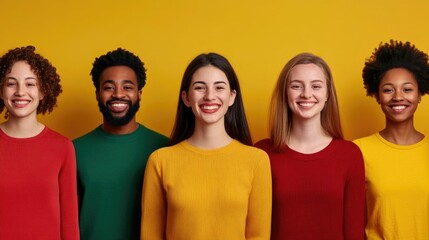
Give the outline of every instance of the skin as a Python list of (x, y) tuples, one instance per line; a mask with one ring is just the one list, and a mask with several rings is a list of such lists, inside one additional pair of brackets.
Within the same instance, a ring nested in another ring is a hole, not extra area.
[(322, 70), (316, 64), (301, 64), (294, 67), (290, 73), (287, 91), (288, 95), (288, 104), (293, 113), (293, 117), (297, 119), (311, 119), (320, 120), (320, 115), (328, 98), (326, 78)]
[(186, 106), (191, 107), (195, 117), (195, 129), (193, 135), (187, 140), (193, 145), (208, 149), (222, 147), (232, 141), (226, 132), (224, 122), (224, 117), (227, 112), (229, 107), (234, 103), (236, 92), (230, 89), (229, 81), (224, 73), (216, 67), (210, 66), (206, 66), (197, 70), (194, 74), (188, 92), (183, 91), (181, 95), (182, 99)]
[(0, 128), (7, 134), (13, 137), (22, 138), (31, 137), (36, 135), (42, 131), (45, 126), (37, 121), (37, 108), (40, 102), (43, 98), (43, 94), (39, 91), (39, 80), (27, 62), (23, 61), (19, 61), (14, 63), (11, 69), (10, 73), (6, 74), (3, 87), (1, 93), (1, 98), (4, 102), (5, 106), (9, 113), (9, 117), (7, 121), (0, 125)]
[[(126, 66), (113, 66), (105, 69), (100, 76), (100, 90), (96, 94), (97, 98), (103, 105), (107, 106), (114, 117), (121, 117), (125, 116), (130, 107), (128, 101), (135, 103), (141, 100), (141, 96), (142, 92), (138, 88), (137, 78), (133, 70)], [(104, 118), (102, 127), (104, 131), (114, 134), (127, 134), (133, 132), (139, 127), (134, 115), (133, 120), (122, 126), (114, 126), (110, 124)]]
[(403, 68), (395, 68), (387, 71), (384, 75), (380, 82), (377, 97), (378, 102), (384, 114), (385, 114), (386, 127), (379, 133), (388, 141), (402, 145), (408, 145), (416, 143), (422, 140), (425, 136), (414, 128), (414, 114), (421, 99), (421, 95), (418, 90), (418, 84), (412, 73)]
[(321, 123), (321, 113), (328, 98), (328, 92), (326, 78), (321, 68), (314, 64), (301, 64), (292, 68), (288, 81), (288, 86), (287, 90), (288, 98), (288, 105), (292, 112), (292, 127), (290, 137), (288, 142), (288, 146), (296, 151), (307, 154), (317, 152), (325, 148), (331, 141), (332, 137), (327, 135), (323, 130)]

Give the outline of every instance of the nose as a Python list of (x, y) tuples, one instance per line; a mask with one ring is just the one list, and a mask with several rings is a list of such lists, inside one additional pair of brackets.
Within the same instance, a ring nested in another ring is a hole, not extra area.
[(302, 98), (310, 98), (312, 94), (311, 93), (311, 89), (307, 87), (303, 87), (300, 95)]
[(403, 99), (403, 97), (400, 91), (395, 91), (394, 96), (393, 94), (393, 99), (391, 100), (396, 101), (402, 101)]
[(214, 99), (214, 91), (216, 90), (209, 88), (207, 88), (206, 92), (205, 90), (204, 100), (209, 101), (213, 99)]
[(17, 96), (23, 96), (25, 91), (25, 85), (21, 84), (17, 84), (15, 93), (13, 93)]
[(122, 89), (120, 88), (115, 88), (115, 89), (112, 96), (115, 98), (123, 98), (125, 95)]

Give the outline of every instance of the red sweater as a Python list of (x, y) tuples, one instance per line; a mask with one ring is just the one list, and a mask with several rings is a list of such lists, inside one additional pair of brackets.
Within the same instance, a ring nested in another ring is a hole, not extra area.
[(45, 127), (43, 131), (35, 137), (21, 139), (9, 137), (0, 129), (0, 240), (79, 240), (77, 208), (76, 177), (76, 168), (75, 155), (72, 143), (68, 139)]
[(332, 240), (353, 239), (360, 240), (364, 239), (364, 208), (365, 190), (364, 167), (363, 158), (359, 149), (354, 143), (343, 140), (335, 139), (322, 151), (312, 154), (302, 154), (287, 147), (280, 153), (271, 151), (270, 141), (266, 139), (257, 143), (256, 146), (266, 151), (270, 156), (273, 182), (273, 206), (271, 239), (292, 240)]

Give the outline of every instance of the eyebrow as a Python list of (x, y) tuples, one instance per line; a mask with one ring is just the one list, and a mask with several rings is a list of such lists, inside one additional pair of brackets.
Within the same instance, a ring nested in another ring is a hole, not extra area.
[[(311, 80), (310, 83), (320, 83), (318, 82), (323, 83), (325, 82), (322, 80), (317, 79), (315, 80)], [(290, 80), (290, 83), (296, 82), (301, 83), (305, 81), (296, 79), (294, 80)]]
[[(37, 80), (37, 78), (33, 77), (28, 77), (23, 80)], [(17, 78), (9, 76), (9, 77), (6, 78), (6, 80), (12, 79), (13, 80), (19, 80)]]
[[(412, 82), (406, 82), (401, 84), (402, 85), (406, 85), (410, 84), (413, 85), (417, 85)], [(383, 86), (390, 85), (388, 86), (392, 86), (395, 84), (391, 83), (386, 83), (381, 86)]]
[[(206, 85), (207, 84), (203, 81), (195, 81), (195, 82), (191, 84), (193, 85), (198, 84), (202, 84)], [(224, 81), (217, 81), (213, 83), (216, 84), (226, 84), (224, 85), (228, 84)]]
[[(127, 84), (131, 84), (135, 85), (135, 83), (131, 80), (122, 80), (121, 83)], [(106, 80), (102, 83), (103, 85), (108, 83), (113, 84), (116, 82), (113, 80)]]

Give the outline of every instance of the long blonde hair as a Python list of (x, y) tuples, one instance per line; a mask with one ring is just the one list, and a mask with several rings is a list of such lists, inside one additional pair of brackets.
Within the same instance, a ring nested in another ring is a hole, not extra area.
[(338, 138), (343, 139), (343, 135), (341, 127), (337, 97), (332, 75), (330, 68), (322, 58), (310, 53), (300, 53), (287, 62), (281, 72), (272, 95), (269, 122), (270, 135), (273, 151), (281, 151), (286, 145), (291, 132), (292, 122), (292, 113), (288, 103), (288, 97), (287, 92), (289, 76), (293, 67), (302, 64), (314, 64), (320, 67), (323, 71), (326, 77), (328, 90), (328, 99), (324, 108), (321, 113), (321, 122), (323, 130), (329, 135), (334, 138)]

